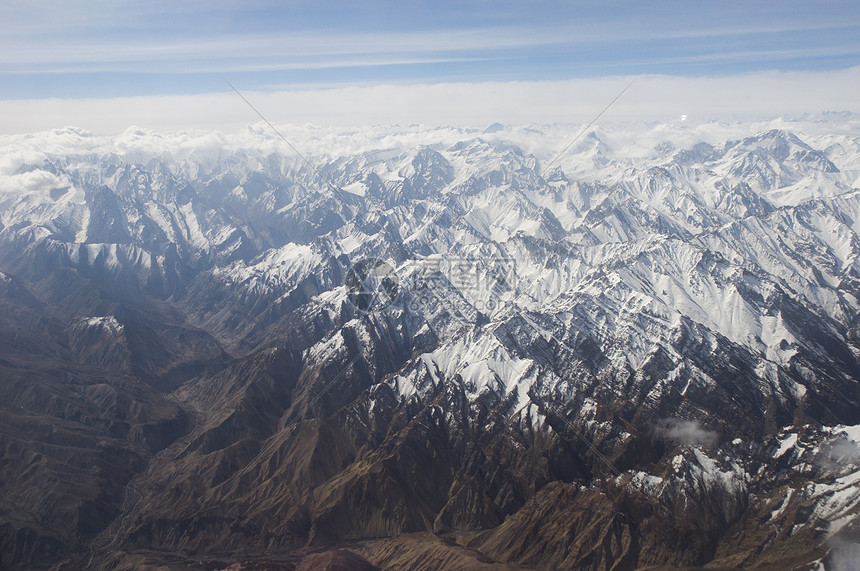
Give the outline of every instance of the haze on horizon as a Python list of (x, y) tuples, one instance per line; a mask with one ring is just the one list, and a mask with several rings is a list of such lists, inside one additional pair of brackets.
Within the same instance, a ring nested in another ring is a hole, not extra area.
[(257, 118), (226, 84), (225, 79), (250, 96), (271, 121), (297, 124), (358, 125), (389, 123), (484, 125), (494, 121), (522, 123), (587, 121), (636, 76), (638, 82), (612, 110), (615, 118), (665, 121), (685, 115), (693, 120), (750, 119), (824, 111), (860, 111), (855, 95), (860, 84), (860, 6), (852, 2), (763, 4), (743, 2), (709, 2), (686, 6), (667, 1), (645, 4), (630, 3), (611, 11), (596, 2), (544, 2), (537, 8), (521, 1), (409, 3), (392, 8), (379, 1), (356, 4), (332, 2), (189, 2), (11, 1), (0, 6), (0, 133), (19, 133), (73, 125), (104, 133), (119, 132), (131, 125), (163, 130), (185, 128), (231, 128), (255, 122)]

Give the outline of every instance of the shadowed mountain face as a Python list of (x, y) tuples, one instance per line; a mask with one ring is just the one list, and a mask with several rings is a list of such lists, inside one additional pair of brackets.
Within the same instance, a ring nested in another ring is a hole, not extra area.
[(797, 133), (779, 130), (727, 141), (658, 142), (646, 153), (613, 151), (613, 136), (592, 132), (551, 170), (522, 148), (536, 131), (392, 133), (376, 148), (316, 160), (337, 191), (289, 159), (243, 147), (224, 151), (214, 160), (165, 151), (146, 160), (87, 143), (20, 168), (48, 172), (69, 184), (0, 195), (0, 568), (545, 569), (731, 568), (810, 569), (836, 565), (860, 535), (860, 345), (860, 189), (860, 138), (817, 133), (807, 137), (799, 124)]

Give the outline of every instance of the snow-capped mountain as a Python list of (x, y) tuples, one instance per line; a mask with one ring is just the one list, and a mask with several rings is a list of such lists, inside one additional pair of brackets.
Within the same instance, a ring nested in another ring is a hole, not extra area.
[(360, 133), (286, 131), (307, 152), (312, 168), (261, 128), (231, 137), (212, 133), (157, 134), (133, 129), (113, 139), (71, 129), (0, 140), (0, 316), (2, 391), (0, 542), (3, 567), (66, 565), (95, 567), (295, 565), (314, 551), (370, 568), (533, 566), (544, 568), (629, 569), (653, 566), (828, 568), (860, 534), (860, 172), (860, 124), (822, 121), (752, 125), (631, 125), (590, 130), (558, 158), (554, 145), (564, 127), (467, 129), (382, 128)]

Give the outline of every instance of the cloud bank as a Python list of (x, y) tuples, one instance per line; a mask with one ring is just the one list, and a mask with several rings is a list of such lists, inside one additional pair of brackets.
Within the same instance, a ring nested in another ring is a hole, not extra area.
[[(482, 128), (496, 121), (509, 124), (574, 123), (590, 121), (634, 78), (622, 76), (559, 81), (469, 82), (410, 85), (334, 86), (328, 87), (272, 86), (272, 91), (244, 93), (272, 123), (313, 124), (325, 126), (352, 127), (380, 124), (410, 124), (468, 126)], [(633, 86), (607, 112), (602, 120), (678, 121), (684, 115), (691, 122), (747, 120), (759, 120), (826, 111), (848, 111), (860, 113), (860, 67), (846, 70), (822, 72), (771, 72), (716, 78), (712, 77), (638, 76)], [(224, 84), (224, 92), (198, 95), (137, 97), (102, 99), (45, 99), (0, 101), (0, 134), (21, 133), (53, 129), (69, 125), (81, 127), (100, 134), (118, 133), (133, 125), (161, 131), (176, 129), (212, 129), (233, 130), (258, 120), (256, 114)]]

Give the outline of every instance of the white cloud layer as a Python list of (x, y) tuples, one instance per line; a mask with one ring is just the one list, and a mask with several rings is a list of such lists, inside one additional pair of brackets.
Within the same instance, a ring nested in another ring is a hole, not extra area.
[[(379, 124), (399, 124), (449, 125), (483, 127), (495, 121), (509, 124), (572, 123), (588, 121), (607, 105), (630, 80), (629, 76), (558, 81), (463, 83), (443, 83), (420, 85), (388, 85), (302, 89), (294, 87), (267, 93), (245, 93), (249, 99), (271, 122), (349, 127)], [(636, 120), (670, 122), (686, 115), (691, 123), (706, 121), (756, 120), (826, 111), (860, 111), (860, 67), (847, 70), (820, 72), (772, 72), (716, 78), (640, 76), (626, 94), (606, 113), (603, 120)], [(72, 125), (105, 134), (123, 132), (130, 124), (157, 130), (197, 128), (233, 130), (259, 120), (252, 110), (225, 86), (225, 93), (194, 95), (71, 100), (67, 99), (0, 100), (0, 133), (25, 133)]]
[(52, 173), (42, 170), (37, 169), (26, 172), (9, 175), (0, 172), (0, 195), (10, 193), (33, 193), (50, 192), (51, 190), (67, 188), (72, 185), (65, 177), (61, 178)]

